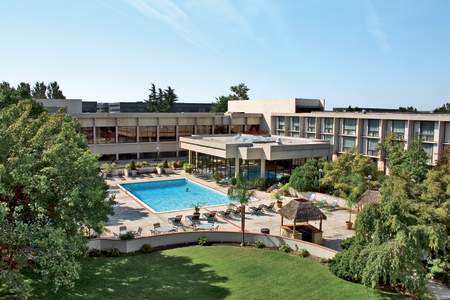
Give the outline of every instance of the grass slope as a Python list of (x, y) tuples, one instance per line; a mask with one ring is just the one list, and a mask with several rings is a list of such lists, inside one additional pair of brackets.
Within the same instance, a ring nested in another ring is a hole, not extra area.
[(135, 299), (261, 299), (378, 299), (387, 297), (363, 286), (341, 280), (330, 273), (327, 267), (307, 258), (296, 257), (280, 252), (261, 249), (226, 246), (196, 247), (180, 248), (147, 254), (114, 258), (86, 258), (83, 262), (83, 271), (74, 289), (61, 291), (56, 294), (35, 296), (40, 299)]

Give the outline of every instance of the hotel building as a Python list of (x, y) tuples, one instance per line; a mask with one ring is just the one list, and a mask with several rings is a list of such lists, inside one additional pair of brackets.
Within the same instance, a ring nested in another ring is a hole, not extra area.
[[(218, 155), (222, 159), (230, 158), (231, 153), (244, 164), (258, 159), (259, 170), (262, 177), (266, 168), (261, 164), (271, 157), (272, 152), (282, 148), (279, 142), (290, 144), (289, 153), (279, 159), (292, 160), (291, 167), (295, 165), (295, 160), (313, 157), (323, 157), (334, 158), (341, 153), (354, 149), (376, 161), (380, 170), (385, 170), (385, 159), (378, 149), (378, 145), (392, 132), (409, 147), (414, 138), (421, 138), (424, 150), (428, 154), (430, 166), (434, 164), (450, 146), (450, 114), (383, 112), (324, 112), (325, 100), (316, 99), (290, 98), (292, 99), (230, 101), (228, 113), (191, 112), (149, 113), (141, 112), (111, 113), (84, 112), (82, 100), (38, 100), (51, 112), (61, 109), (78, 118), (91, 150), (99, 155), (100, 160), (119, 160), (142, 159), (152, 160), (195, 157), (189, 151), (206, 154), (210, 151), (195, 143), (216, 144), (218, 152), (229, 144), (237, 144), (230, 139), (232, 135), (244, 134), (257, 135), (273, 135), (272, 146), (253, 145), (241, 146), (253, 149), (252, 156), (245, 157), (242, 151)], [(313, 145), (321, 151), (305, 151), (305, 144)], [(228, 138), (213, 138), (228, 134)], [(209, 135), (213, 140), (208, 140)]]

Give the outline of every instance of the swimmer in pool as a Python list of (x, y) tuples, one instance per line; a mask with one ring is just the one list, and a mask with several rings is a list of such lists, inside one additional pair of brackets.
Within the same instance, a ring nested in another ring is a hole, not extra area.
[(186, 188), (186, 192), (189, 192), (190, 191), (188, 187)]

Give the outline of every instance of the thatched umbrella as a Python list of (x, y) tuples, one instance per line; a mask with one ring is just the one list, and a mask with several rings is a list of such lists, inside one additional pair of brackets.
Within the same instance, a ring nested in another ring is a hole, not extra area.
[(294, 199), (277, 211), (281, 216), (281, 222), (280, 231), (283, 224), (284, 217), (293, 221), (294, 225), (294, 230), (295, 230), (297, 222), (305, 222), (317, 220), (320, 220), (319, 230), (322, 231), (322, 220), (327, 219), (325, 214), (321, 210), (315, 206), (310, 202), (306, 202), (298, 201)]
[(379, 203), (381, 200), (381, 194), (379, 191), (375, 190), (367, 190), (358, 198), (357, 205), (358, 211), (365, 205), (371, 203)]

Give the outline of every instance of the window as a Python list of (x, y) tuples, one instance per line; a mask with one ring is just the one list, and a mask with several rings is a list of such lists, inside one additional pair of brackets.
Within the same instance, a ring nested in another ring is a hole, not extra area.
[(315, 132), (316, 128), (316, 119), (314, 118), (305, 118), (305, 131), (308, 132)]
[(293, 117), (289, 120), (291, 121), (290, 130), (292, 131), (299, 132), (300, 130), (300, 124), (299, 117)]
[(156, 142), (157, 140), (157, 127), (155, 126), (140, 126), (139, 129), (139, 141), (142, 142)]
[(136, 143), (137, 141), (137, 127), (133, 126), (122, 126), (118, 127), (118, 142), (121, 143)]
[(405, 139), (405, 121), (394, 120), (393, 122), (392, 120), (392, 126), (391, 131), (398, 139), (403, 140)]
[(176, 130), (175, 126), (160, 126), (159, 140), (162, 141), (176, 141)]
[(434, 146), (433, 144), (424, 143), (423, 145), (422, 143), (423, 148), (426, 153), (428, 157), (427, 163), (430, 164), (432, 163), (433, 154)]
[(307, 138), (314, 139), (316, 137), (315, 133), (305, 133), (305, 137)]
[(331, 145), (332, 144), (334, 143), (333, 135), (321, 135), (321, 139), (324, 140), (329, 141)]
[(368, 139), (367, 142), (367, 155), (374, 156), (378, 156), (378, 143), (379, 143), (378, 139)]
[(226, 125), (215, 125), (214, 130), (214, 134), (228, 134), (228, 126)]
[(201, 135), (208, 135), (212, 134), (212, 126), (208, 125), (197, 125), (197, 130), (196, 134)]
[(97, 144), (107, 144), (116, 143), (116, 136), (115, 127), (96, 127), (96, 138)]
[(157, 157), (157, 152), (144, 152), (140, 153), (140, 158), (143, 159), (148, 159), (155, 160)]
[(322, 132), (325, 133), (333, 133), (333, 118), (323, 118), (322, 121)]
[(178, 131), (179, 137), (183, 137), (190, 136), (194, 134), (194, 126), (192, 125), (181, 125), (179, 126), (178, 127)]
[(349, 137), (343, 137), (342, 140), (342, 144), (341, 151), (344, 152), (352, 150), (354, 147), (355, 149), (355, 138)]
[(344, 119), (343, 122), (343, 134), (348, 135), (356, 135), (356, 119)]
[(420, 138), (424, 140), (425, 141), (434, 141), (434, 122), (430, 121), (424, 121), (420, 122)]
[(94, 131), (93, 127), (83, 127), (82, 126), (81, 131), (85, 136), (88, 144), (94, 144)]
[(104, 154), (99, 157), (99, 161), (115, 161), (116, 159), (116, 155), (114, 154)]
[(450, 122), (447, 122), (445, 126), (445, 132), (444, 143), (450, 144)]
[(160, 152), (159, 155), (160, 158), (175, 158), (176, 156), (176, 152), (170, 151), (166, 151), (168, 152)]
[(235, 134), (239, 133), (243, 133), (244, 131), (244, 125), (232, 125), (231, 128), (231, 133)]
[(379, 135), (379, 120), (368, 120), (368, 124), (367, 135), (371, 137), (378, 137)]
[(137, 153), (121, 153), (123, 154), (119, 154), (119, 160), (130, 160), (137, 159)]
[(277, 117), (276, 126), (277, 131), (284, 131), (285, 129), (285, 117)]
[(298, 132), (294, 132), (296, 131), (292, 132), (291, 131), (291, 136), (294, 137), (300, 137), (300, 133)]

